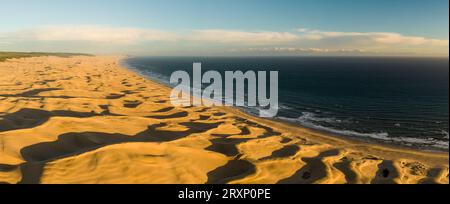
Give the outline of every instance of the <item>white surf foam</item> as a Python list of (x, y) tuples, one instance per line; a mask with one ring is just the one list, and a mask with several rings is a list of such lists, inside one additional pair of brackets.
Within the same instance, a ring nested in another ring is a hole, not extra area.
[(447, 131), (443, 130), (442, 129), (442, 133), (446, 136), (443, 137), (448, 140), (449, 138), (450, 140), (449, 136), (449, 133)]
[[(442, 149), (449, 149), (449, 141), (443, 141), (432, 138), (424, 138), (402, 137), (390, 137), (387, 132), (369, 133), (363, 133), (350, 130), (340, 130), (316, 124), (313, 122), (336, 122), (336, 120), (332, 118), (319, 118), (313, 113), (304, 113), (301, 117), (297, 118), (293, 118), (279, 117), (279, 119), (285, 120), (290, 122), (297, 123), (305, 127), (313, 129), (327, 132), (335, 134), (353, 137), (360, 138), (366, 138), (384, 141), (387, 142), (387, 141), (404, 145), (409, 146), (424, 146)], [(448, 138), (448, 132), (447, 134), (447, 140)]]

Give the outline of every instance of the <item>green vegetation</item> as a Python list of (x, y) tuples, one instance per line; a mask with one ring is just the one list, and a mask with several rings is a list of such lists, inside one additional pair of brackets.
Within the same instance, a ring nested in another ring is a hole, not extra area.
[(0, 52), (0, 62), (7, 60), (5, 59), (18, 58), (32, 57), (49, 56), (67, 57), (83, 55), (84, 56), (91, 56), (87, 54), (73, 53), (53, 53), (35, 52)]

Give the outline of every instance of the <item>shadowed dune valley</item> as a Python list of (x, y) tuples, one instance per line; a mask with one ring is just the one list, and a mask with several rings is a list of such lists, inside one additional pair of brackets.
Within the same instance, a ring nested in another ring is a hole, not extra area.
[(0, 183), (5, 184), (449, 184), (449, 166), (448, 153), (436, 151), (424, 151), (344, 139), (279, 121), (257, 118), (232, 107), (173, 107), (170, 101), (170, 88), (148, 79), (121, 66), (122, 57), (110, 56), (77, 56), (36, 56), (6, 59), (0, 63)]

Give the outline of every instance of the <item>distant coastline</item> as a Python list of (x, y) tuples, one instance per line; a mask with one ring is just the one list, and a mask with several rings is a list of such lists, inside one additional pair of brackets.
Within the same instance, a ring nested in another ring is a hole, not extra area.
[(31, 57), (53, 56), (63, 57), (80, 56), (94, 56), (90, 54), (78, 53), (70, 53), (50, 52), (6, 52), (0, 51), (0, 62), (4, 61), (8, 59), (15, 59)]

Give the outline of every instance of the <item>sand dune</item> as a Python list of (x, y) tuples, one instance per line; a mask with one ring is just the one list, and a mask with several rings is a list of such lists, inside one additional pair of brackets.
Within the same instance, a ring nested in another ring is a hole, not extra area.
[(175, 108), (170, 105), (168, 88), (148, 80), (119, 66), (120, 57), (97, 57), (81, 56), (72, 58), (46, 57), (16, 59), (0, 62), (0, 183), (170, 183), (196, 184), (200, 183), (261, 184), (290, 184), (319, 183), (324, 184), (361, 183), (448, 183), (449, 166), (447, 153), (420, 152), (411, 150), (367, 144), (328, 136), (309, 130), (277, 122), (254, 118), (231, 108), (213, 108), (197, 107)]

